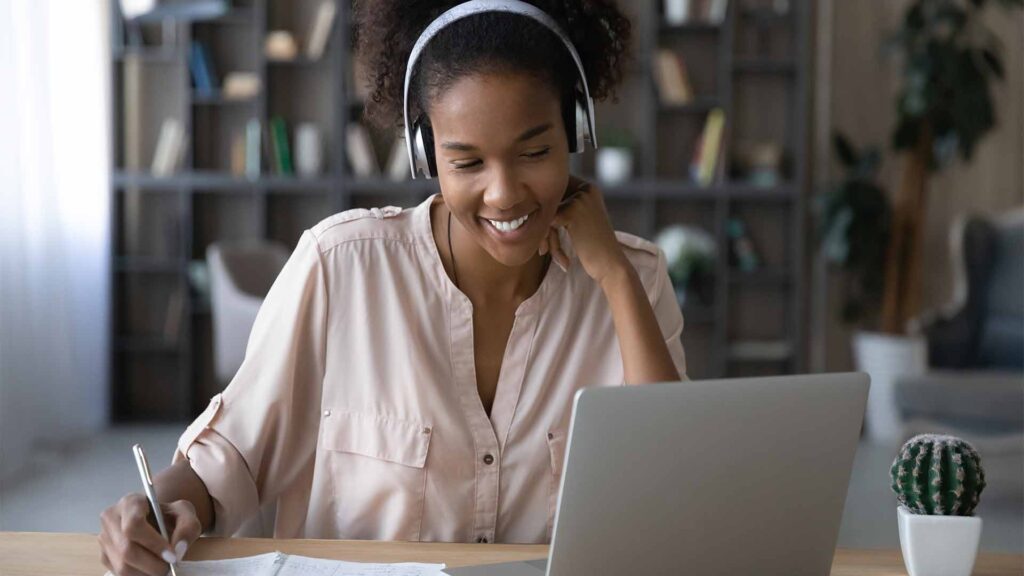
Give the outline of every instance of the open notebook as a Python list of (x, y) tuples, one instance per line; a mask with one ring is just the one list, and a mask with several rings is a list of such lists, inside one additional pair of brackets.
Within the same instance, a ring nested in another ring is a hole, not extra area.
[[(181, 561), (174, 567), (178, 576), (430, 576), (442, 575), (446, 564), (406, 563), (363, 563), (321, 559), (286, 554), (279, 552), (273, 552), (260, 555), (221, 560)], [(112, 576), (109, 571), (105, 576)]]

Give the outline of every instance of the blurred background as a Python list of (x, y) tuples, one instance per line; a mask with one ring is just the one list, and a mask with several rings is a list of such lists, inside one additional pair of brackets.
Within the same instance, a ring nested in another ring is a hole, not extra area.
[[(635, 56), (617, 100), (596, 104), (599, 148), (572, 158), (574, 172), (600, 184), (615, 227), (656, 241), (665, 251), (687, 326), (683, 334), (691, 379), (863, 369), (872, 375), (872, 390), (838, 545), (897, 548), (896, 499), (889, 488), (889, 467), (902, 441), (919, 432), (949, 432), (971, 441), (980, 452), (989, 483), (977, 512), (984, 520), (982, 549), (1024, 553), (1024, 11), (1019, 0), (644, 0), (619, 3), (633, 18)], [(411, 180), (401, 134), (379, 133), (361, 121), (366, 77), (356, 58), (352, 0), (0, 0), (0, 375), (0, 530), (96, 532), (99, 512), (138, 484), (129, 447), (142, 441), (155, 468), (165, 466), (184, 427), (235, 374), (259, 303), (303, 231), (337, 211), (359, 207), (414, 206), (438, 189), (435, 181)]]

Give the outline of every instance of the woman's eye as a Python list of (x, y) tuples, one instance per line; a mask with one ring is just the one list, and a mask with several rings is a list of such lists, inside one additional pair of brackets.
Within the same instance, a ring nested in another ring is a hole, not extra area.
[(453, 167), (457, 170), (461, 170), (473, 167), (479, 164), (479, 160), (475, 162), (468, 163), (462, 164), (453, 164)]

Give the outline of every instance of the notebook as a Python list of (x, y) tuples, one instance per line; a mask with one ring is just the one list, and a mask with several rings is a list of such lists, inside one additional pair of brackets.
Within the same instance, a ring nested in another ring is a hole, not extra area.
[[(178, 576), (431, 576), (441, 575), (446, 564), (410, 563), (364, 563), (322, 559), (273, 552), (259, 555), (229, 559), (193, 561), (181, 561), (174, 566)], [(105, 576), (113, 576), (109, 571)]]

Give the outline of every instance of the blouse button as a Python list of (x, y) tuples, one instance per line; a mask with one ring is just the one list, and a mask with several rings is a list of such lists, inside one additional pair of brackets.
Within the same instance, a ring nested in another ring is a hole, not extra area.
[(553, 439), (553, 434), (549, 432), (547, 435), (548, 440)]
[(430, 434), (431, 430), (431, 428), (429, 427), (425, 427), (422, 429), (422, 433), (425, 434)]
[(329, 417), (331, 414), (331, 410), (327, 409), (328, 410), (324, 410), (323, 415), (325, 417)]
[(490, 454), (486, 454), (483, 459), (483, 462), (488, 465), (493, 464), (494, 460), (493, 456)]

